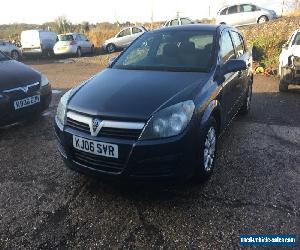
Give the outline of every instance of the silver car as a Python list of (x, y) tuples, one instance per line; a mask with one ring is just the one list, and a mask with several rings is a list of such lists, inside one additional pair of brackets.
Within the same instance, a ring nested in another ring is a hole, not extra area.
[(19, 48), (12, 44), (12, 43), (0, 40), (0, 51), (1, 51), (10, 57), (15, 60), (19, 60), (21, 57), (21, 50)]
[(164, 25), (162, 26), (164, 27), (175, 26), (179, 25), (183, 25), (194, 24), (195, 22), (189, 18), (185, 17), (179, 17), (175, 18), (171, 20), (166, 21)]
[(141, 26), (135, 26), (133, 27), (128, 27), (121, 30), (116, 36), (105, 41), (103, 45), (103, 50), (108, 52), (109, 53), (115, 52), (116, 50), (125, 48), (129, 46), (133, 41), (144, 33), (147, 32), (146, 28), (145, 28)]
[(252, 4), (240, 4), (236, 5), (233, 5), (224, 7), (217, 12), (216, 23), (219, 24), (226, 24), (234, 26), (251, 25), (249, 24), (263, 23), (277, 18), (277, 15), (275, 11), (262, 8)]
[(94, 51), (94, 46), (85, 35), (78, 33), (68, 33), (66, 34), (61, 34), (57, 36), (58, 40), (54, 46), (53, 50), (55, 55), (68, 55), (66, 54), (75, 55), (78, 57), (81, 57), (83, 53), (84, 54), (91, 53), (91, 55)]

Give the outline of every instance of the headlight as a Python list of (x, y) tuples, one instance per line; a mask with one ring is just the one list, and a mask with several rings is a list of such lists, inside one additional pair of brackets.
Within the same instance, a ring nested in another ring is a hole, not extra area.
[(58, 121), (63, 125), (65, 125), (66, 118), (66, 114), (67, 106), (69, 100), (73, 95), (74, 94), (90, 80), (96, 76), (92, 76), (92, 77), (85, 81), (84, 81), (78, 85), (68, 91), (62, 96), (58, 105), (57, 112), (56, 116), (57, 116)]
[(65, 125), (65, 120), (67, 105), (69, 99), (71, 95), (73, 89), (71, 89), (62, 96), (58, 105), (57, 112), (57, 118), (59, 122), (63, 125)]
[(49, 84), (49, 82), (48, 78), (44, 75), (42, 75), (41, 78), (41, 87), (45, 86)]
[(175, 136), (183, 132), (191, 120), (192, 116), (194, 112), (195, 106), (193, 101), (189, 100), (189, 101), (182, 102), (164, 109), (158, 112), (150, 119), (145, 128), (141, 136), (140, 140), (154, 139), (170, 137)]

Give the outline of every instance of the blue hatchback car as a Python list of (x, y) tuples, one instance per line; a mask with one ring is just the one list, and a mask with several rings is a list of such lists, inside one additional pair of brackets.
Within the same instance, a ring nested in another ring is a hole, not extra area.
[(160, 29), (145, 33), (115, 59), (108, 68), (67, 92), (61, 99), (57, 111), (55, 127), (59, 143), (59, 151), (69, 167), (79, 172), (117, 179), (143, 180), (166, 179), (188, 179), (194, 176), (208, 177), (212, 173), (216, 160), (218, 137), (237, 113), (246, 114), (250, 109), (253, 79), (251, 54), (247, 50), (242, 34), (236, 29), (222, 25), (187, 25)]

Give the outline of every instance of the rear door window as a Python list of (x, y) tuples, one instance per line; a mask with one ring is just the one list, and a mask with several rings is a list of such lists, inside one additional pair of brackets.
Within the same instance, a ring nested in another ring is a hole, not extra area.
[(230, 35), (228, 31), (224, 32), (223, 32), (220, 43), (220, 55), (221, 63), (223, 64), (227, 62), (227, 61), (232, 59), (236, 59), (235, 51), (234, 48), (232, 40)]
[(141, 33), (142, 31), (142, 30), (136, 27), (133, 27), (132, 30), (133, 34)]
[(179, 25), (179, 20), (177, 19), (175, 19), (171, 21), (171, 26), (175, 26)]

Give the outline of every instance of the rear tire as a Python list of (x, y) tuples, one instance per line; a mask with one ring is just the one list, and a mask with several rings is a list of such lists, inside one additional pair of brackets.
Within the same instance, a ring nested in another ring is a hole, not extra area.
[(203, 128), (200, 131), (200, 141), (198, 153), (198, 163), (196, 167), (196, 171), (195, 175), (198, 180), (206, 180), (210, 177), (212, 173), (214, 168), (217, 151), (218, 130), (218, 126), (216, 121), (214, 117), (210, 117)]
[(269, 20), (267, 16), (262, 16), (258, 19), (258, 23), (260, 24), (268, 22)]

